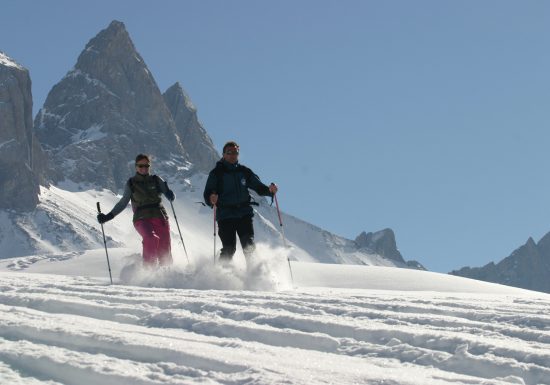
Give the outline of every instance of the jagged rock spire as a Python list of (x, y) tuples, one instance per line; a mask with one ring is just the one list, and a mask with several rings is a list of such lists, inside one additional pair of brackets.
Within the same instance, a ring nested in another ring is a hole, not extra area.
[(123, 23), (115, 20), (91, 40), (80, 55), (75, 66), (50, 92), (43, 107), (35, 118), (35, 129), (46, 150), (52, 154), (62, 174), (60, 178), (116, 190), (122, 188), (128, 177), (133, 174), (133, 160), (138, 153), (148, 153), (155, 159), (153, 172), (172, 175), (185, 172), (190, 166), (188, 156), (179, 138), (175, 124), (155, 81), (144, 61), (137, 51)]
[(401, 254), (397, 248), (395, 236), (393, 230), (388, 228), (372, 233), (373, 232), (365, 233), (364, 231), (354, 240), (359, 248), (366, 249), (374, 253), (395, 261), (405, 263), (405, 262)]
[(215, 163), (220, 157), (210, 137), (197, 118), (197, 111), (189, 97), (178, 82), (169, 88), (163, 95), (166, 104), (170, 111), (175, 122), (178, 134), (192, 161), (196, 171), (208, 172), (214, 167)]
[(450, 274), (513, 286), (550, 293), (550, 233), (548, 233), (537, 243), (530, 236), (525, 244), (513, 251), (511, 255), (497, 263), (491, 262), (482, 267), (464, 267), (459, 270), (452, 271)]

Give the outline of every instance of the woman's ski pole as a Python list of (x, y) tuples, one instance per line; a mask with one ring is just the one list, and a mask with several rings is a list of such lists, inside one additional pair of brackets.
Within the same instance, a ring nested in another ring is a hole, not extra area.
[(188, 263), (189, 265), (190, 263), (189, 259), (183, 239), (182, 235), (177, 218), (172, 201), (170, 201), (170, 203), (173, 213), (174, 217), (178, 230), (180, 237)]
[[(109, 275), (111, 284), (113, 284), (113, 283), (110, 264), (107, 248), (105, 235), (103, 223), (101, 223), (101, 227), (102, 231), (104, 244), (106, 255), (108, 267)], [(100, 204), (101, 203), (97, 202), (97, 207), (98, 213), (101, 213)]]
[[(283, 244), (286, 250), (287, 246), (285, 238), (283, 224), (281, 215), (277, 198), (276, 192), (273, 196), (276, 204), (276, 208), (278, 216), (281, 232), (281, 233), (283, 240)], [(292, 284), (294, 287), (294, 283), (292, 270), (289, 257), (287, 255), (287, 260), (289, 268), (291, 279)]]
[[(182, 243), (184, 250), (188, 263), (189, 265), (190, 263), (189, 259), (183, 239), (182, 235), (177, 218), (172, 201), (170, 201), (170, 203), (174, 217), (177, 227), (179, 233), (180, 239)], [(166, 180), (165, 182), (165, 186), (168, 191), (168, 186)]]

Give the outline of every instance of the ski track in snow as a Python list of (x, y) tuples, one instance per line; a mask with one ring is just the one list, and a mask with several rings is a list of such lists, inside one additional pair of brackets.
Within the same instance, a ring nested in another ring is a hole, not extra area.
[(370, 383), (375, 384), (550, 384), (550, 300), (506, 295), (469, 295), (457, 293), (419, 293), (373, 291), (348, 291), (340, 289), (302, 289), (274, 292), (203, 290), (106, 285), (102, 281), (91, 278), (0, 272), (0, 384), (187, 384), (191, 383), (264, 384)]

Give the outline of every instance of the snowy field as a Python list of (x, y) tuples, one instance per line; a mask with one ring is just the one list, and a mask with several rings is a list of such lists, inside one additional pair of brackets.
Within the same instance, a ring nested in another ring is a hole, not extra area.
[(550, 384), (550, 295), (435, 273), (385, 267), (338, 265), (292, 262), (295, 283), (291, 283), (285, 253), (260, 245), (257, 262), (247, 269), (243, 258), (236, 258), (234, 266), (215, 266), (210, 257), (194, 258), (190, 267), (182, 257), (174, 267), (159, 271), (145, 271), (140, 268), (135, 250), (120, 248), (110, 250), (114, 286), (109, 283), (104, 250), (38, 255), (0, 260), (0, 384), (76, 384), (80, 385), (207, 384)]

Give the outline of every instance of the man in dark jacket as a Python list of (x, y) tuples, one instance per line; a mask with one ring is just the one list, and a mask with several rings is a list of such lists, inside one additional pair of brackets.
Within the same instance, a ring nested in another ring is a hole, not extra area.
[(246, 257), (250, 257), (254, 250), (253, 210), (251, 206), (251, 197), (248, 189), (252, 189), (262, 196), (273, 196), (278, 190), (275, 184), (267, 186), (260, 181), (259, 177), (248, 168), (238, 163), (239, 149), (238, 144), (232, 141), (226, 143), (223, 148), (223, 158), (217, 162), (216, 166), (209, 174), (203, 194), (205, 202), (211, 207), (216, 206), (216, 219), (218, 223), (218, 233), (222, 243), (222, 248), (220, 256), (220, 260), (231, 260), (236, 250), (236, 236), (237, 234)]

